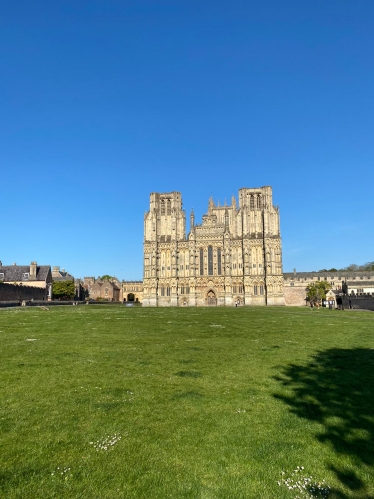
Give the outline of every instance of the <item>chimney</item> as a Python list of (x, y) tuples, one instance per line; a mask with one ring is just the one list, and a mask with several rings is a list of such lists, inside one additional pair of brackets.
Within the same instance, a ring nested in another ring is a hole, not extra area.
[(60, 277), (60, 267), (58, 266), (53, 266), (52, 269), (52, 278), (56, 277)]
[(36, 280), (37, 270), (37, 262), (33, 261), (30, 265), (29, 280)]

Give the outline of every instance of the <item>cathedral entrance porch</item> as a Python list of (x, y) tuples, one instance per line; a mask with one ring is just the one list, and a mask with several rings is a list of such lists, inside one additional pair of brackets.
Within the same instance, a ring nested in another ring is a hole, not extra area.
[(206, 296), (206, 305), (209, 306), (216, 306), (217, 304), (217, 300), (215, 292), (213, 290), (209, 290)]

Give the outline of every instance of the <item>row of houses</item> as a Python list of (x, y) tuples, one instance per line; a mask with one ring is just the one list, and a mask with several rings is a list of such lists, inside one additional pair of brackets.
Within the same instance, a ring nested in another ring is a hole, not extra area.
[(75, 279), (73, 275), (58, 266), (38, 265), (36, 261), (31, 262), (30, 265), (18, 265), (14, 263), (11, 265), (3, 265), (0, 260), (0, 284), (5, 284), (9, 286), (2, 286), (0, 292), (0, 301), (7, 301), (8, 299), (29, 300), (43, 300), (48, 301), (53, 298), (53, 282), (72, 281), (75, 283), (75, 295), (73, 299), (77, 301), (86, 299), (122, 302), (142, 302), (143, 286), (142, 281), (120, 281), (115, 277), (108, 279), (103, 279), (92, 277), (85, 277), (83, 280), (79, 279)]

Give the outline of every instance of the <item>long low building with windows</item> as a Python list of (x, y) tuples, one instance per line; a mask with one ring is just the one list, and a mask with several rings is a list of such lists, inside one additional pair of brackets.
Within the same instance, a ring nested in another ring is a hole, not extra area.
[(367, 295), (372, 295), (374, 292), (374, 271), (353, 271), (343, 270), (331, 272), (330, 271), (312, 272), (298, 272), (294, 268), (294, 272), (284, 273), (284, 287), (285, 305), (294, 306), (301, 306), (306, 304), (306, 287), (314, 282), (326, 281), (330, 284), (333, 291), (343, 291), (343, 282), (347, 285), (348, 295), (353, 294), (358, 296)]

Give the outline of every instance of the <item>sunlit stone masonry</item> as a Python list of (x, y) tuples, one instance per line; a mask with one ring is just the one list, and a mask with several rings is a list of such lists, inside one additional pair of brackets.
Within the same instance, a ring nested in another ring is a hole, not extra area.
[(218, 206), (210, 197), (207, 214), (202, 217), (202, 224), (196, 224), (193, 211), (190, 216), (190, 231), (186, 236), (186, 216), (182, 206), (182, 198), (180, 192), (162, 193), (150, 193), (150, 209), (144, 216), (144, 283), (143, 306), (191, 306), (280, 305), (284, 305), (279, 208), (272, 205), (272, 188), (267, 186), (259, 188), (243, 188), (239, 190), (239, 207), (233, 195), (231, 205)]

